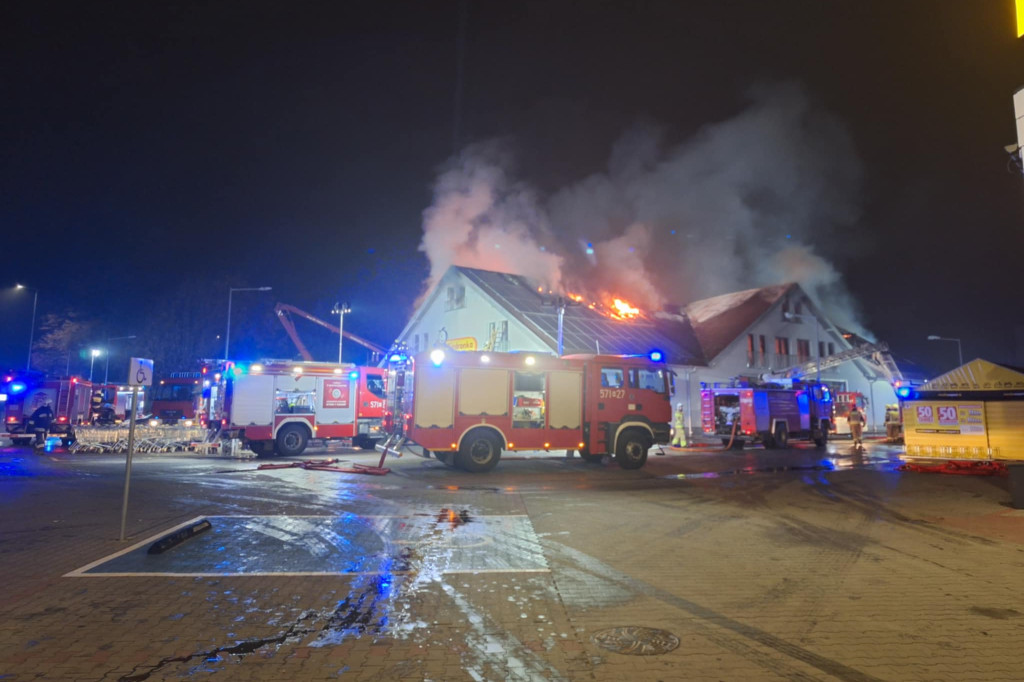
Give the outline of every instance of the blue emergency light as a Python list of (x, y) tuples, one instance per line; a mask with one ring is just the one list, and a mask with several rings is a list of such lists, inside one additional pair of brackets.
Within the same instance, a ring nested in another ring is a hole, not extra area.
[(896, 394), (898, 398), (905, 399), (909, 398), (912, 392), (911, 388), (907, 386), (901, 386), (896, 389)]
[(648, 355), (649, 359), (653, 362), (660, 362), (664, 361), (664, 354), (659, 350), (653, 350)]
[(354, 370), (350, 372), (348, 376), (349, 376), (350, 379), (357, 379), (359, 375), (358, 373), (359, 372)]

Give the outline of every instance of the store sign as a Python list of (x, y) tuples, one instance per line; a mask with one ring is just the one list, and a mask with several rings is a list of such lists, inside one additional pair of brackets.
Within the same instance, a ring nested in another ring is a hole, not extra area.
[(909, 415), (913, 420), (914, 424), (907, 424), (917, 433), (927, 433), (947, 435), (985, 435), (985, 429), (984, 408), (983, 403), (962, 403), (928, 402), (915, 404)]
[(477, 341), (475, 337), (459, 337), (461, 338), (448, 339), (446, 343), (448, 346), (458, 351), (473, 351), (477, 350)]

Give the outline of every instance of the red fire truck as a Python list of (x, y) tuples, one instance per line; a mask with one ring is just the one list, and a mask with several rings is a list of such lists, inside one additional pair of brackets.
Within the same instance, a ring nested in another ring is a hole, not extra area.
[(832, 431), (833, 435), (840, 435), (849, 436), (851, 433), (849, 426), (848, 416), (851, 410), (854, 405), (865, 414), (868, 407), (868, 400), (862, 393), (849, 391), (834, 391), (834, 397)]
[(220, 409), (222, 438), (239, 438), (257, 455), (297, 456), (303, 452), (311, 439), (351, 439), (353, 445), (371, 450), (381, 437), (381, 420), (383, 416), (385, 369), (347, 364), (278, 360), (266, 360), (248, 365), (229, 364), (223, 374), (223, 403)]
[(611, 452), (622, 469), (637, 469), (645, 464), (650, 446), (670, 441), (670, 373), (663, 363), (644, 357), (581, 355), (558, 357), (537, 353), (499, 353), (434, 349), (410, 357), (398, 352), (389, 356), (388, 394), (384, 428), (388, 438), (376, 449), (398, 457), (404, 452), (436, 458), (446, 464), (474, 472), (490, 471), (498, 464), (503, 450), (577, 450), (586, 461), (600, 461), (603, 455)]
[(36, 435), (30, 423), (32, 412), (45, 403), (49, 403), (54, 414), (47, 433), (60, 437), (65, 447), (75, 440), (74, 427), (89, 421), (92, 384), (77, 377), (49, 378), (40, 372), (21, 371), (4, 374), (2, 392), (6, 395), (4, 423), (7, 433), (11, 434), (13, 443), (17, 445), (28, 445)]
[(174, 372), (157, 382), (152, 388), (150, 394), (150, 411), (153, 417), (166, 424), (176, 424), (182, 421), (194, 420), (202, 416), (204, 372)]
[(720, 437), (723, 443), (742, 448), (745, 442), (762, 442), (765, 448), (786, 448), (791, 440), (811, 440), (820, 447), (825, 445), (829, 435), (832, 412), (832, 396), (827, 385), (814, 382), (806, 383), (795, 382), (789, 387), (773, 384), (758, 385), (742, 381), (726, 386), (703, 387), (701, 391), (702, 427), (706, 434)]

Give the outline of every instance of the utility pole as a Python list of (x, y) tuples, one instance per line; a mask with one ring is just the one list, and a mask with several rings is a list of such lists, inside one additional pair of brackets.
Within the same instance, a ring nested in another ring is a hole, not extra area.
[(342, 347), (344, 335), (343, 329), (344, 319), (345, 315), (351, 312), (351, 308), (347, 302), (342, 303), (336, 303), (332, 309), (331, 313), (339, 316), (339, 339), (338, 362), (340, 365), (342, 362)]

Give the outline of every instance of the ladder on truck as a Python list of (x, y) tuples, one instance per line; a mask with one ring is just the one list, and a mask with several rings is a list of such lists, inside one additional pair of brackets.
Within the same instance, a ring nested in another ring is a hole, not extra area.
[(810, 375), (817, 371), (830, 369), (852, 360), (868, 358), (875, 364), (880, 366), (888, 376), (889, 380), (894, 382), (902, 379), (902, 375), (889, 352), (888, 345), (884, 342), (868, 343), (853, 347), (823, 358), (807, 361), (778, 370), (772, 370), (762, 375), (763, 380), (793, 379)]

